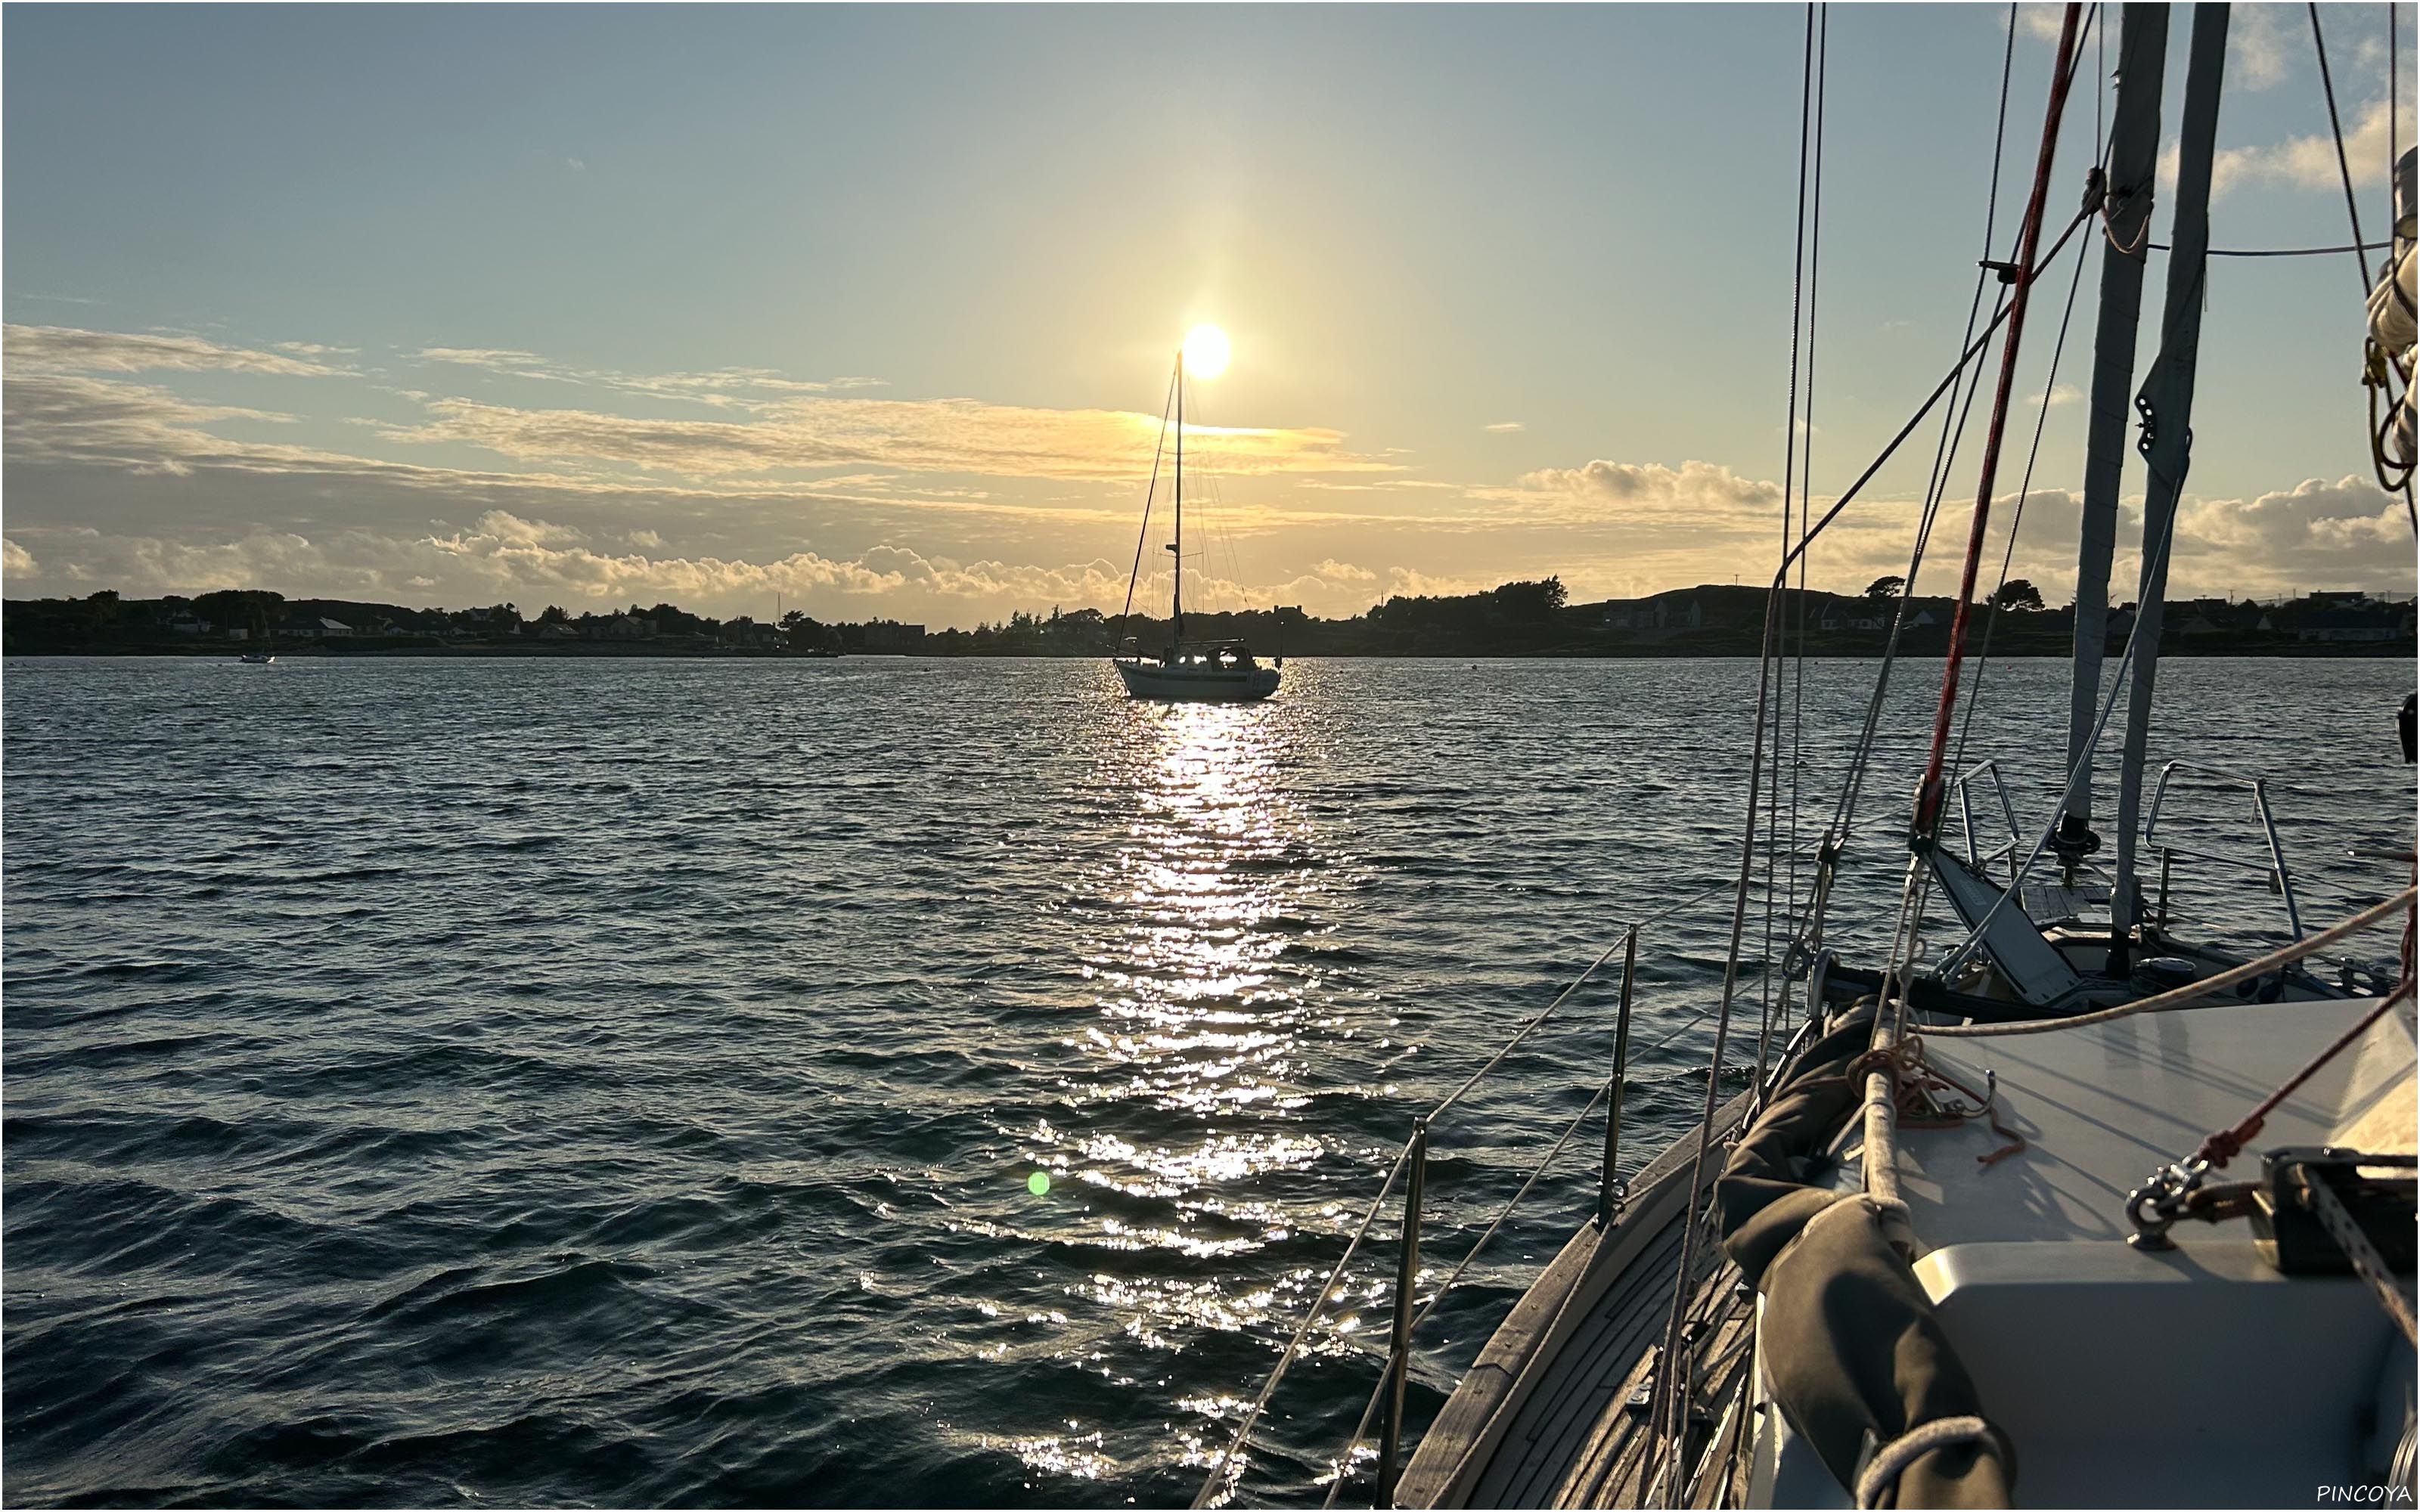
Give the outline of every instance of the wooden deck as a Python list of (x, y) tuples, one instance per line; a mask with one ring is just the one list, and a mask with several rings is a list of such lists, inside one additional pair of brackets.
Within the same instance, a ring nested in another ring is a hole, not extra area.
[[(1574, 1237), (1499, 1327), (1420, 1443), (1398, 1488), (1399, 1505), (1492, 1506), (1634, 1505), (1645, 1413), (1629, 1403), (1651, 1369), (1668, 1319), (1683, 1238), (1682, 1224), (1720, 1168), (1725, 1140), (1745, 1111), (1745, 1096), (1721, 1110), (1701, 1186), (1687, 1192), (1698, 1144), (1695, 1130), (1668, 1148), (1634, 1180), (1631, 1198), (1609, 1229), (1591, 1224)], [(1701, 1235), (1698, 1273), (1728, 1298), (1734, 1278), (1716, 1246)], [(1737, 1336), (1727, 1315), (1696, 1335), (1694, 1352), (1718, 1356)]]
[(1667, 1327), (1683, 1228), (1677, 1218), (1666, 1225), (1590, 1314), (1577, 1335), (1557, 1355), (1476, 1487), (1469, 1504), (1487, 1508), (1573, 1505), (1562, 1494), (1566, 1487), (1593, 1486), (1605, 1444), (1617, 1444), (1646, 1420), (1643, 1408), (1630, 1405), (1629, 1394)]

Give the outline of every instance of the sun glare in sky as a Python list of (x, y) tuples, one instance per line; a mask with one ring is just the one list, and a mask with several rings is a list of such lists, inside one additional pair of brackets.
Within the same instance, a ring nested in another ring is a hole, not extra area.
[(1182, 349), (1187, 373), (1198, 378), (1216, 378), (1227, 368), (1230, 358), (1230, 342), (1224, 332), (1218, 325), (1204, 323), (1196, 327), (1186, 336)]

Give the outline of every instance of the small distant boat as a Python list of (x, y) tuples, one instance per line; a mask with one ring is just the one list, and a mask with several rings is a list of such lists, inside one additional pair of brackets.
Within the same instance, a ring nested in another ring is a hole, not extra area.
[[(1112, 660), (1130, 698), (1180, 702), (1258, 702), (1279, 690), (1283, 656), (1270, 666), (1262, 666), (1240, 638), (1187, 642), (1182, 605), (1184, 402), (1185, 357), (1179, 350), (1171, 390), (1174, 423), (1174, 540), (1166, 547), (1172, 558), (1171, 641), (1156, 655), (1143, 652), (1129, 635)], [(1127, 604), (1129, 613), (1143, 551), (1139, 540)], [(1157, 468), (1156, 459), (1152, 489), (1147, 493), (1142, 530), (1147, 532)], [(1163, 440), (1168, 432), (1169, 413), (1163, 412)]]
[(250, 637), (254, 643), (265, 649), (240, 652), (238, 659), (240, 663), (250, 665), (268, 665), (275, 662), (273, 651), (266, 649), (270, 642), (270, 635), (265, 615), (256, 602)]

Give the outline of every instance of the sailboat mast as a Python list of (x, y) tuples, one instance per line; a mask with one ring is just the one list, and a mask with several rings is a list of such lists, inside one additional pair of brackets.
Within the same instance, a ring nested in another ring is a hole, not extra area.
[(1176, 404), (1177, 423), (1174, 478), (1175, 514), (1175, 536), (1172, 553), (1174, 558), (1172, 582), (1172, 646), (1182, 641), (1182, 562), (1184, 415), (1183, 352), (1179, 350)]
[(2138, 609), (2133, 625), (2129, 705), (2118, 793), (2117, 872), (2111, 905), (2111, 969), (2123, 973), (2139, 890), (2135, 866), (2144, 761), (2157, 671), (2164, 596), (2177, 505), (2190, 459), (2191, 424), (2209, 242), (2209, 197), (2229, 13), (2226, 4), (2201, 4), (2195, 8), (2180, 131), (2177, 196), (2162, 323), (2165, 340), (2136, 401), (2144, 427), (2140, 443), (2148, 470)]
[(2086, 754), (2094, 736), (2106, 634), (2109, 578), (2114, 548), (2156, 170), (2169, 7), (2164, 4), (2134, 4), (2122, 7), (2118, 90), (2112, 130), (2106, 235), (2103, 241), (2074, 608), (2073, 667), (2066, 769), (2073, 775), (2054, 846), (2071, 872), (2094, 844), (2088, 838), (2092, 808), (2092, 774)]

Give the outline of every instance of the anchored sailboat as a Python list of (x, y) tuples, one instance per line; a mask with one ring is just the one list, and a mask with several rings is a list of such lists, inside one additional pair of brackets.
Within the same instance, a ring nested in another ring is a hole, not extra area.
[(265, 616), (256, 605), (251, 634), (254, 643), (259, 649), (244, 651), (238, 658), (243, 664), (261, 665), (273, 664), (276, 658), (270, 646), (270, 638)]
[[(1134, 636), (1125, 637), (1112, 661), (1130, 697), (1179, 702), (1258, 702), (1278, 691), (1283, 658), (1271, 667), (1259, 664), (1242, 639), (1187, 640), (1183, 597), (1185, 431), (1184, 408), (1187, 353), (1181, 348), (1174, 363), (1170, 409), (1163, 411), (1161, 452), (1165, 452), (1173, 415), (1173, 540), (1167, 545), (1171, 565), (1171, 616), (1169, 640), (1157, 654), (1145, 653)], [(1159, 457), (1156, 455), (1123, 620), (1130, 619), (1156, 489)], [(1219, 338), (1219, 361), (1223, 364), (1224, 341)]]

